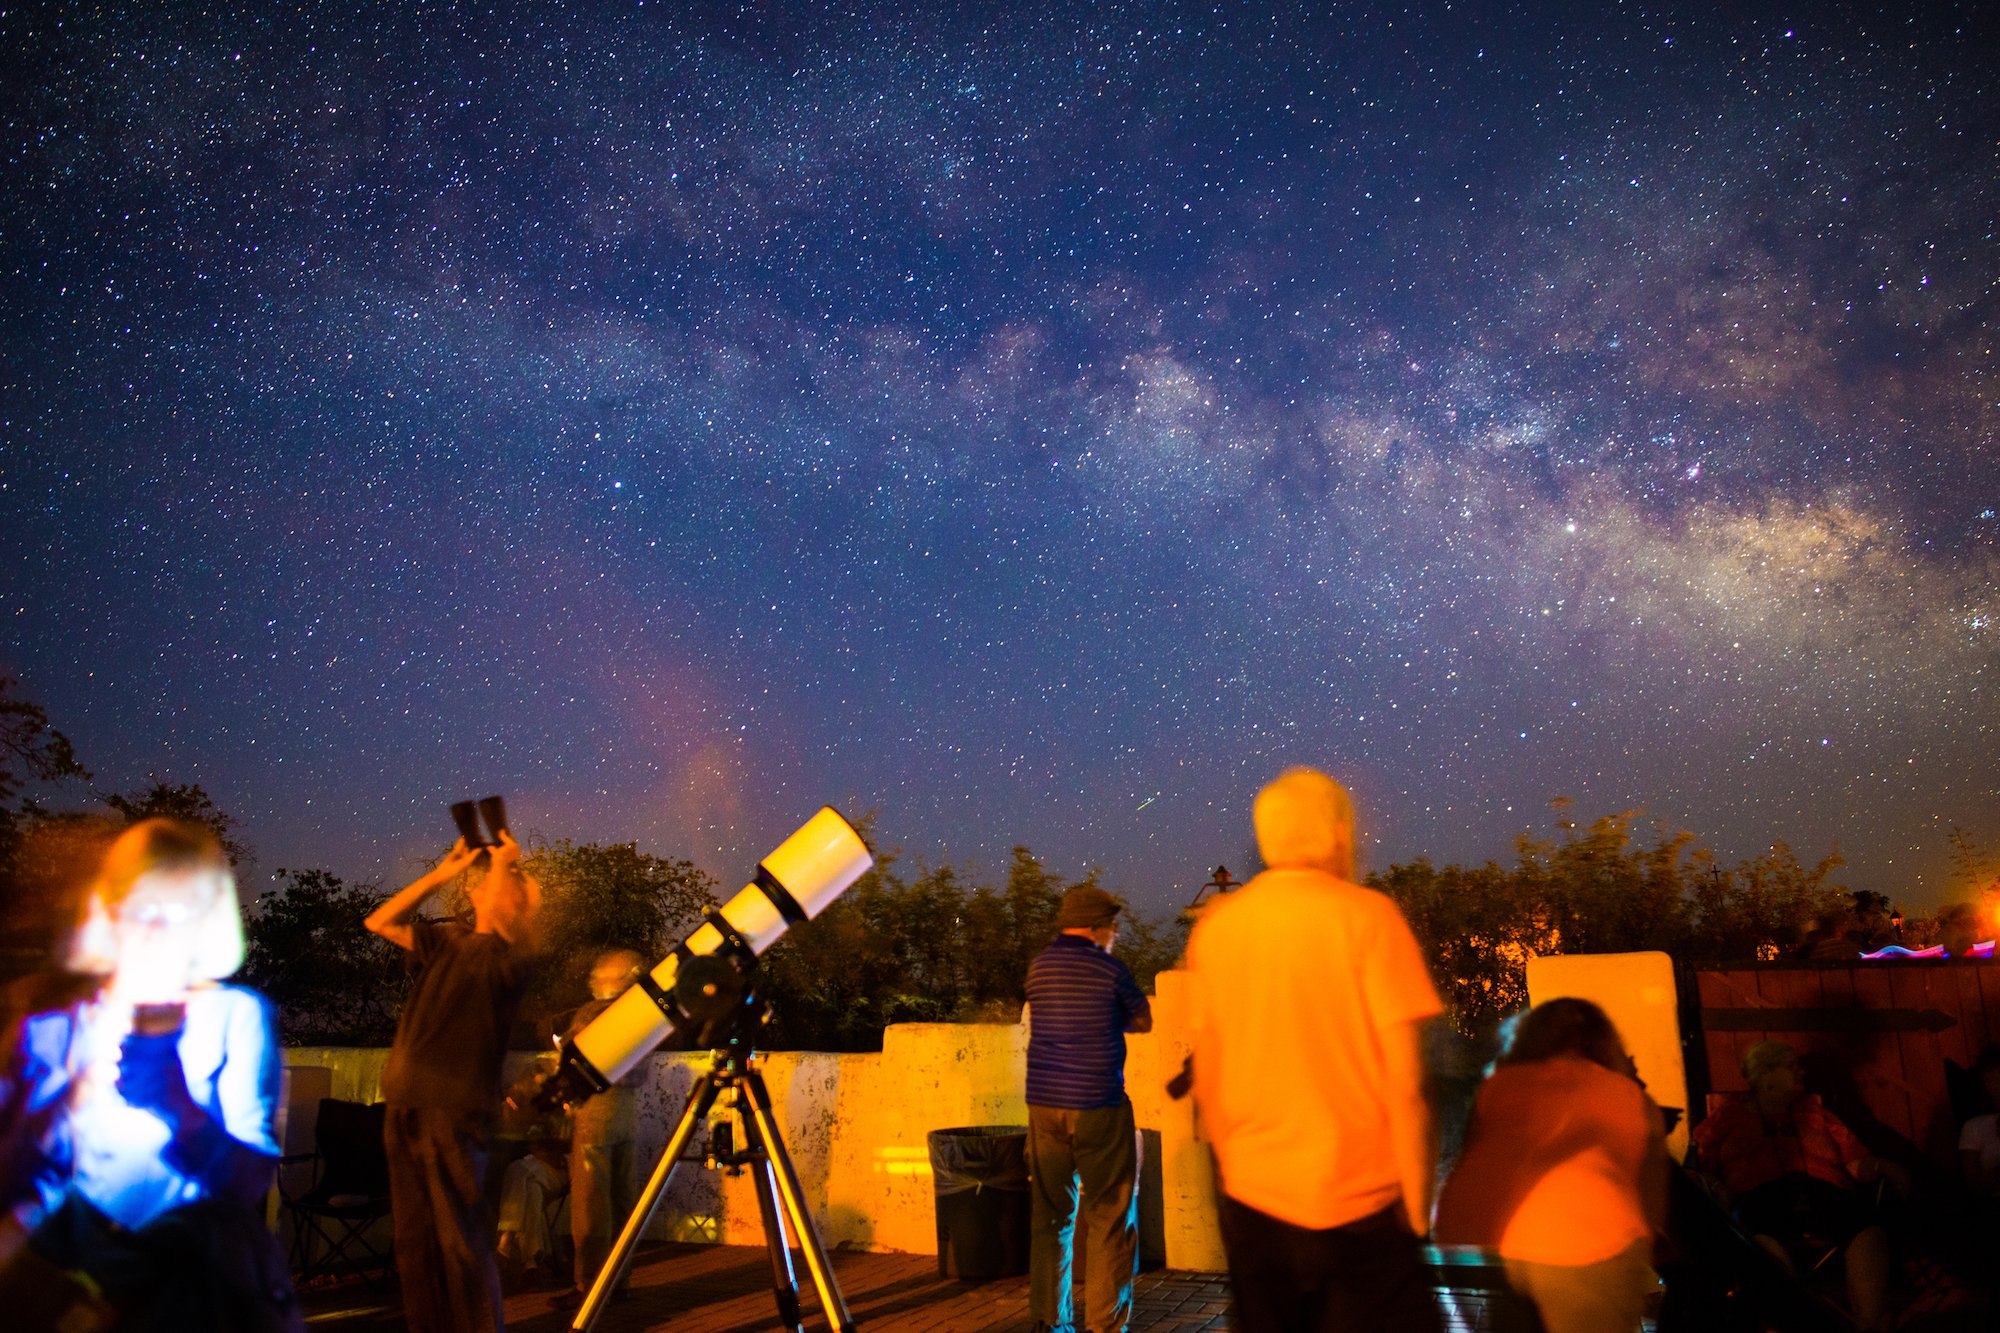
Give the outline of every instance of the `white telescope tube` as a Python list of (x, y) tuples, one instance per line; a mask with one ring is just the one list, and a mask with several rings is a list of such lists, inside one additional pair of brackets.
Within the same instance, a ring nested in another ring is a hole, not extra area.
[[(720, 909), (718, 917), (754, 956), (764, 953), (792, 925), (813, 918), (872, 866), (872, 858), (854, 828), (831, 807), (824, 807), (761, 862), (755, 879)], [(712, 955), (737, 946), (711, 921), (705, 922), (564, 1046), (560, 1067), (544, 1090), (573, 1093), (562, 1100), (575, 1100), (610, 1087), (668, 1038), (682, 1018), (671, 997), (681, 965), (692, 957)]]

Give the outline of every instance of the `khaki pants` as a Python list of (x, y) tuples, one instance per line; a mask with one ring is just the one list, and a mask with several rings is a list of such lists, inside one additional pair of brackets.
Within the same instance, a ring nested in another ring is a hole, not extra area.
[(1508, 1259), (1504, 1261), (1510, 1285), (1535, 1304), (1547, 1333), (1632, 1333), (1639, 1329), (1648, 1299), (1657, 1288), (1659, 1280), (1650, 1265), (1651, 1241), (1642, 1239), (1608, 1261), (1571, 1267)]
[[(1139, 1165), (1134, 1115), (1128, 1098), (1116, 1106), (1078, 1110), (1030, 1105), (1027, 1149), (1032, 1201), (1029, 1302), (1031, 1318), (1054, 1329), (1074, 1325), (1105, 1333), (1125, 1333), (1131, 1321), (1137, 1262), (1136, 1184)], [(1072, 1235), (1080, 1224), (1086, 1242), (1084, 1325), (1075, 1320), (1072, 1305)]]

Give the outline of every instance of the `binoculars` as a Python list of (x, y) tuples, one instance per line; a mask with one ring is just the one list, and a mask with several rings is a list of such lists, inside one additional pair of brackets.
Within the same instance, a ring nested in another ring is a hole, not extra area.
[[(477, 801), (467, 800), (456, 802), (450, 807), (453, 820), (460, 835), (469, 849), (499, 846), (499, 835), (508, 828), (503, 798), (495, 794)], [(490, 837), (482, 833), (481, 819), (492, 833)]]

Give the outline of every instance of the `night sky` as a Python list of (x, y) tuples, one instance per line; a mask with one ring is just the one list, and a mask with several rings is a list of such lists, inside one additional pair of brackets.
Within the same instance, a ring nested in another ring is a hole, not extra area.
[(401, 880), (447, 839), (449, 800), (504, 791), (523, 829), (688, 857), (733, 883), (819, 804), (877, 813), (880, 842), (996, 880), (1019, 841), (1067, 876), (1092, 865), (1148, 912), (1182, 902), (1218, 860), (1251, 871), (1250, 797), (1285, 764), (1311, 761), (1350, 782), (1368, 830), (1367, 861), (1498, 859), (1565, 794), (1583, 819), (1634, 807), (1739, 859), (1785, 838), (1810, 862), (1838, 845), (1849, 882), (1925, 906), (1953, 896), (1952, 827), (2000, 851), (2000, 95), (1994, 7), (1485, 6), (679, 5), (655, 2), (482, 7), (10, 5), (0, 27), (0, 667), (72, 737), (102, 792), (198, 781), (239, 818), (259, 863)]

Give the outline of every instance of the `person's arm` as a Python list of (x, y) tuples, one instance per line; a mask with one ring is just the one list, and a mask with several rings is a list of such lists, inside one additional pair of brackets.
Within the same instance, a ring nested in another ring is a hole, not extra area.
[(521, 895), (519, 912), (504, 924), (500, 932), (515, 949), (530, 955), (538, 953), (540, 941), (539, 916), (543, 890), (535, 878), (520, 868), (521, 848), (509, 831), (503, 829), (498, 832), (499, 844), (493, 850), (489, 875), (509, 879)]
[(1125, 1020), (1123, 1030), (1127, 1034), (1147, 1033), (1152, 1030), (1153, 1020), (1149, 1002), (1128, 970), (1121, 962), (1118, 966), (1119, 972), (1115, 985), (1117, 994)]
[(364, 921), (364, 926), (371, 932), (388, 940), (407, 951), (415, 949), (414, 935), (410, 922), (419, 906), (435, 892), (463, 872), (477, 856), (477, 850), (468, 848), (462, 837), (435, 867), (379, 905)]
[(1381, 1032), (1385, 1077), (1384, 1094), (1396, 1169), (1402, 1186), (1404, 1206), (1412, 1230), (1419, 1238), (1429, 1233), (1438, 1145), (1428, 1092), (1423, 1036), (1426, 1019), (1391, 1024)]

